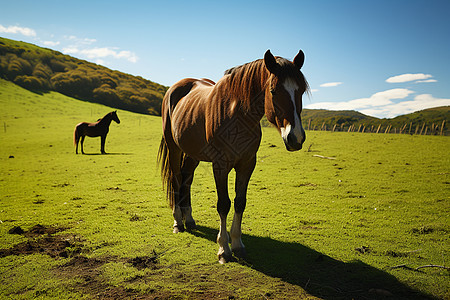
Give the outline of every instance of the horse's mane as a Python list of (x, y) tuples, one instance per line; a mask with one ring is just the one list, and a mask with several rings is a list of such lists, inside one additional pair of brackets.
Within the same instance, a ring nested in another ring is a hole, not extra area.
[[(254, 101), (261, 98), (261, 92), (265, 90), (266, 83), (270, 75), (266, 68), (263, 60), (260, 59), (225, 71), (224, 75), (217, 83), (214, 88), (210, 101), (208, 101), (206, 126), (207, 140), (211, 138), (224, 120), (230, 117), (239, 110), (245, 112), (249, 112)], [(262, 98), (262, 105), (264, 102)]]
[[(256, 97), (261, 90), (265, 90), (270, 73), (267, 71), (263, 58), (255, 61), (239, 66), (228, 69), (224, 72), (224, 76), (228, 76), (227, 84), (222, 86), (232, 98), (238, 99), (245, 108), (250, 108), (250, 102)], [(309, 86), (301, 71), (290, 61), (281, 57), (276, 57), (277, 62), (283, 71), (278, 75), (278, 80), (282, 80), (285, 78), (294, 78), (298, 79), (299, 88), (303, 86), (305, 91), (309, 93)]]
[(249, 63), (229, 69), (224, 72), (224, 81), (220, 88), (223, 89), (230, 99), (234, 101), (239, 101), (241, 106), (246, 110), (250, 109), (251, 101), (254, 100), (258, 96), (261, 91), (265, 89), (268, 78), (270, 74), (265, 67), (264, 60), (260, 59)]
[[(206, 123), (207, 135), (207, 139), (210, 139), (223, 120), (230, 116), (235, 112), (234, 108), (238, 107), (245, 113), (249, 112), (252, 106), (256, 101), (264, 103), (264, 92), (269, 82), (276, 84), (275, 80), (282, 80), (285, 78), (296, 78), (300, 87), (304, 87), (305, 91), (309, 91), (309, 87), (302, 73), (292, 62), (280, 57), (276, 57), (277, 62), (281, 67), (282, 71), (278, 76), (274, 76), (267, 70), (263, 59), (259, 59), (249, 63), (229, 69), (224, 72), (224, 76), (214, 87), (213, 99), (208, 102), (208, 119)], [(264, 111), (256, 113), (263, 115)], [(272, 75), (272, 80), (268, 80)]]

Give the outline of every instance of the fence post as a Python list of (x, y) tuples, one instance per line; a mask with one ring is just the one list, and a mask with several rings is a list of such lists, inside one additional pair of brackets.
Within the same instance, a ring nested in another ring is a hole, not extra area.
[(421, 136), (425, 127), (425, 123), (423, 123), (422, 130), (421, 128), (420, 134)]
[(393, 126), (390, 125), (389, 124), (385, 130), (385, 134), (390, 132), (390, 128)]
[(443, 120), (441, 127), (440, 135), (442, 136), (443, 135), (443, 131), (445, 123), (445, 120)]

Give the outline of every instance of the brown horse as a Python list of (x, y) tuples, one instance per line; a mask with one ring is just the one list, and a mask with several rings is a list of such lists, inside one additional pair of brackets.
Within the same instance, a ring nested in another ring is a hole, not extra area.
[(84, 155), (83, 145), (85, 136), (94, 137), (101, 136), (101, 153), (106, 155), (105, 149), (105, 145), (106, 137), (109, 131), (109, 127), (112, 120), (113, 120), (120, 125), (120, 121), (117, 115), (117, 111), (113, 111), (104, 116), (104, 117), (93, 123), (83, 122), (76, 125), (74, 133), (74, 144), (76, 148), (76, 154), (78, 154), (78, 143), (81, 138), (81, 151)]
[[(232, 260), (232, 249), (235, 256), (240, 257), (245, 256), (245, 249), (241, 239), (241, 222), (246, 203), (247, 187), (256, 163), (256, 156), (261, 140), (261, 132), (260, 121), (265, 113), (268, 120), (277, 127), (288, 151), (300, 150), (305, 139), (305, 132), (301, 124), (302, 96), (309, 89), (308, 84), (300, 70), (304, 62), (304, 53), (300, 50), (292, 62), (280, 57), (274, 57), (268, 49), (263, 58), (226, 71), (224, 76), (216, 83), (206, 79), (183, 79), (172, 86), (165, 95), (162, 105), (162, 118), (163, 134), (157, 159), (161, 164), (161, 171), (174, 219), (174, 233), (195, 228), (195, 222), (192, 216), (190, 189), (194, 172), (200, 161), (212, 162), (218, 198), (217, 208), (220, 218), (220, 228), (217, 239), (219, 246), (218, 258), (221, 263)], [(231, 250), (227, 233), (226, 218), (231, 206), (228, 190), (228, 174), (234, 168), (236, 172), (234, 215), (230, 233), (231, 237)]]

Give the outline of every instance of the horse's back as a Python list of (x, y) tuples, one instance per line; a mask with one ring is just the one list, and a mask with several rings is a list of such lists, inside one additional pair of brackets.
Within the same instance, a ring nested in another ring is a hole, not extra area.
[(196, 79), (188, 78), (179, 81), (170, 88), (166, 94), (163, 103), (162, 115), (163, 119), (163, 126), (164, 134), (166, 139), (172, 139), (183, 152), (193, 155), (205, 147), (206, 143), (205, 118), (208, 98), (208, 94), (212, 89), (215, 83), (211, 80), (207, 79)]
[(98, 126), (97, 126), (99, 122), (92, 123), (86, 122), (82, 122), (78, 124), (77, 124), (75, 128), (75, 131), (81, 136), (85, 135), (86, 136), (93, 137), (97, 137), (108, 132), (108, 127), (105, 131), (105, 129), (98, 128)]

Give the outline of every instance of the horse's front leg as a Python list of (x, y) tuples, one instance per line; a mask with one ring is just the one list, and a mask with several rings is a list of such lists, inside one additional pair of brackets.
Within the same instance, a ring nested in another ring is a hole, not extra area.
[(223, 164), (217, 163), (213, 163), (213, 168), (218, 198), (217, 206), (217, 210), (219, 214), (220, 218), (220, 227), (219, 232), (217, 238), (217, 243), (219, 244), (218, 259), (221, 264), (231, 261), (232, 257), (232, 253), (229, 244), (229, 236), (228, 238), (226, 219), (231, 206), (231, 203), (228, 192), (228, 174), (231, 169)]
[(232, 250), (235, 256), (239, 258), (243, 258), (246, 256), (246, 252), (245, 247), (241, 239), (242, 232), (241, 227), (243, 213), (245, 209), (246, 205), (246, 198), (247, 190), (250, 178), (252, 174), (256, 164), (256, 156), (247, 161), (240, 162), (235, 168), (236, 172), (236, 176), (235, 187), (236, 196), (234, 204), (235, 211), (232, 224), (231, 230), (230, 232), (231, 236), (231, 240)]
[(105, 149), (105, 147), (106, 135), (102, 135), (101, 138), (101, 154), (106, 154)]

